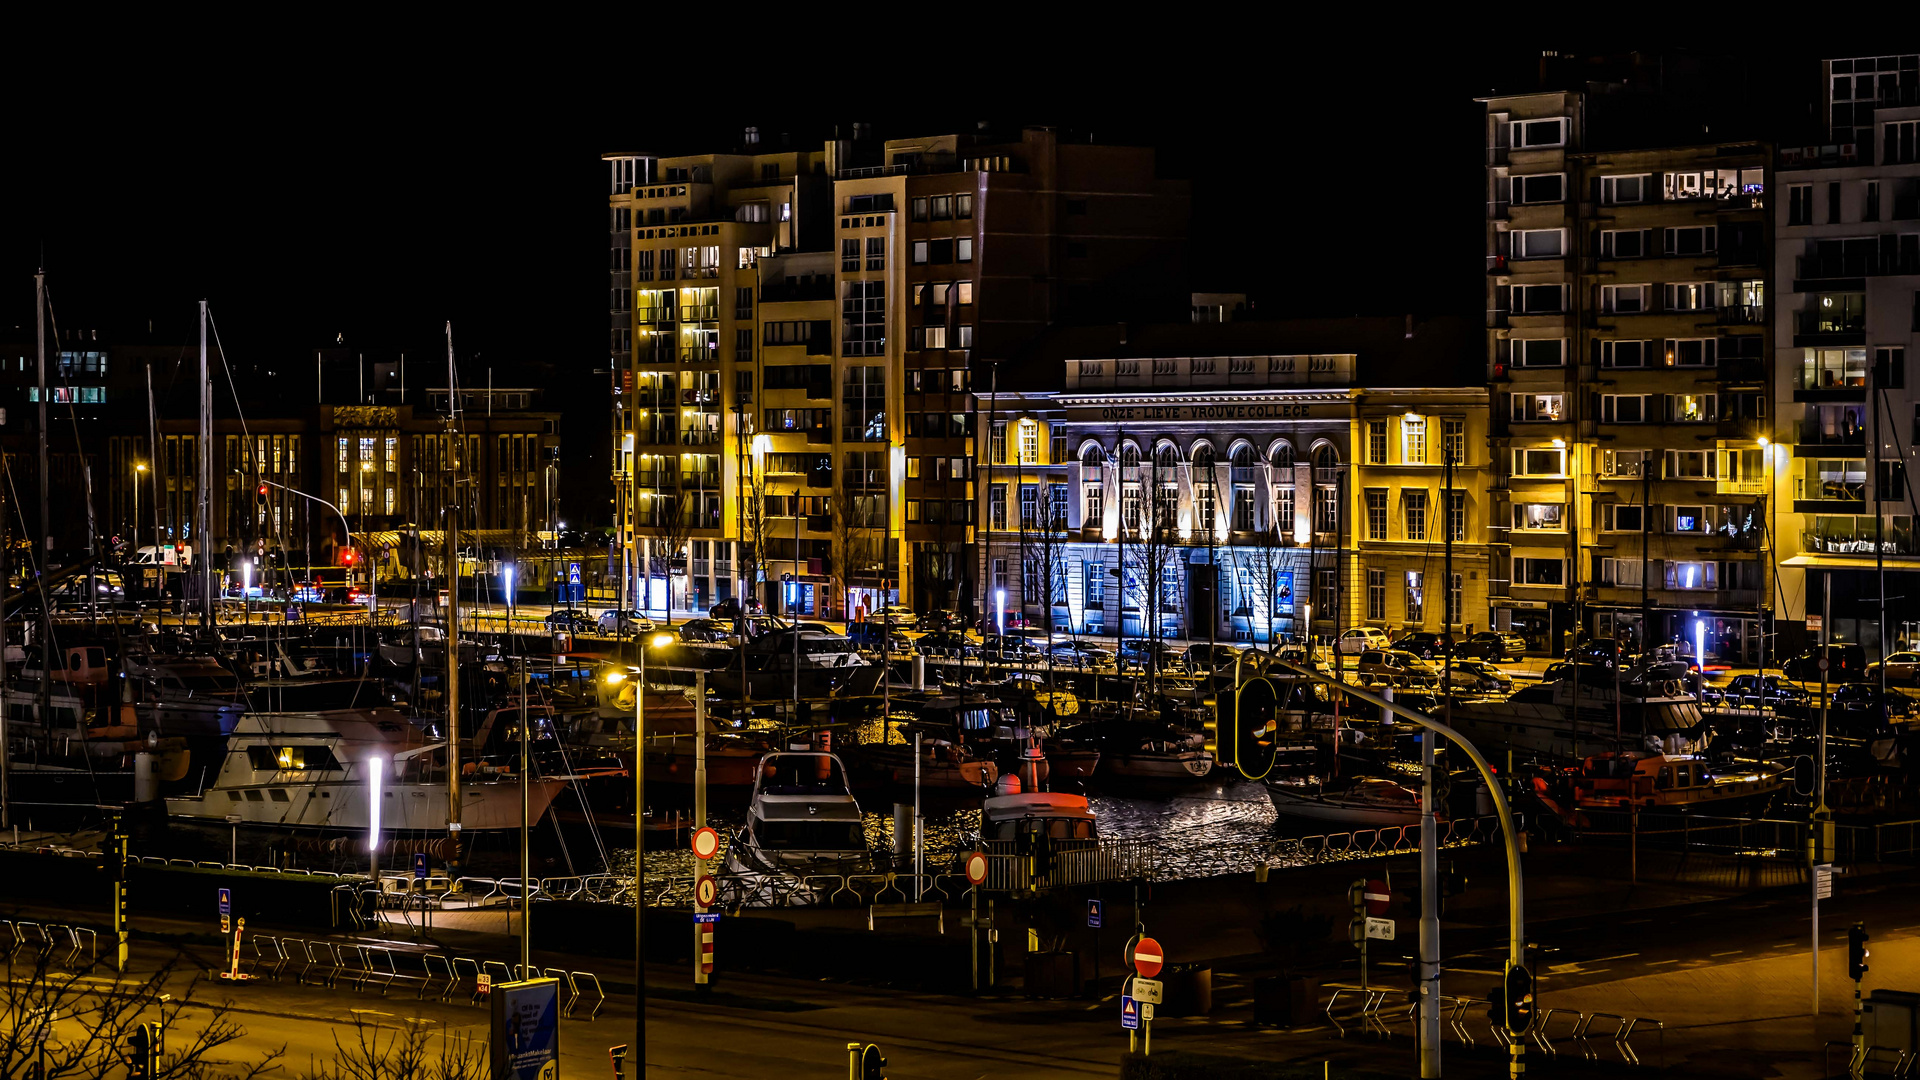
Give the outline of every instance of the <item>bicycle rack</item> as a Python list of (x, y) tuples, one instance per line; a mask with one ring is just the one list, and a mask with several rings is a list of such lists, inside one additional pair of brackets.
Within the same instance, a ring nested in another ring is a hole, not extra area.
[(478, 962), (470, 958), (456, 957), (452, 958), (452, 966), (455, 973), (456, 986), (460, 979), (464, 977), (470, 979), (473, 985), (469, 998), (470, 1004), (479, 1004), (481, 999), (479, 987), (479, 976), (481, 972)]
[[(572, 973), (575, 986), (582, 985), (581, 980), (590, 981), (596, 996), (593, 1006), (587, 1017), (588, 1022), (592, 1022), (606, 1002), (606, 995), (596, 975), (590, 972), (578, 971)], [(577, 1006), (578, 997), (574, 1001)], [(568, 1014), (573, 1011), (571, 1006)]]
[[(421, 957), (425, 973), (418, 997), (422, 1001), (437, 980), (445, 980), (437, 999), (443, 1002), (449, 1000), (457, 980), (454, 975), (450, 958), (443, 954), (431, 953), (424, 953)], [(440, 966), (440, 971), (435, 971), (436, 960)]]
[(1556, 1008), (1550, 1008), (1541, 1012), (1537, 1021), (1529, 1034), (1536, 1045), (1551, 1058), (1557, 1058), (1559, 1050), (1552, 1044), (1547, 1027), (1556, 1015), (1573, 1015), (1576, 1030), (1583, 1020), (1583, 1015), (1576, 1010)]

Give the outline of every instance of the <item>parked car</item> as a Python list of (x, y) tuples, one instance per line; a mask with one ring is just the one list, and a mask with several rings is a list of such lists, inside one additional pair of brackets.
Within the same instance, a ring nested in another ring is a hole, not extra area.
[(1868, 665), (1867, 672), (1868, 681), (1877, 683), (1883, 666), (1886, 672), (1886, 678), (1889, 683), (1911, 683), (1920, 677), (1920, 652), (1897, 652), (1886, 657), (1884, 661), (1878, 661)]
[(1541, 676), (1541, 683), (1544, 684), (1577, 678), (1582, 685), (1598, 685), (1614, 681), (1617, 677), (1614, 669), (1589, 663), (1578, 663), (1570, 661), (1556, 661), (1546, 666)]
[(1048, 651), (1053, 663), (1090, 668), (1111, 666), (1113, 662), (1113, 655), (1105, 649), (1077, 641), (1068, 641), (1052, 645)]
[(1519, 635), (1505, 632), (1483, 631), (1470, 636), (1456, 647), (1456, 657), (1465, 656), (1498, 662), (1517, 658), (1524, 654), (1526, 647), (1525, 640)]
[(550, 613), (543, 621), (547, 629), (554, 632), (564, 632), (576, 634), (597, 632), (597, 625), (584, 611), (561, 609)]
[(1381, 650), (1390, 647), (1389, 637), (1385, 631), (1377, 627), (1356, 627), (1343, 632), (1336, 641), (1337, 652), (1346, 655), (1358, 655), (1371, 650)]
[(1173, 649), (1165, 643), (1145, 638), (1125, 638), (1119, 644), (1117, 652), (1119, 663), (1124, 666), (1145, 669), (1152, 665), (1164, 670), (1174, 666), (1176, 655)]
[(1595, 638), (1582, 641), (1568, 650), (1564, 659), (1611, 668), (1628, 663), (1632, 658), (1619, 640), (1612, 638)]
[(1200, 643), (1189, 646), (1182, 660), (1189, 673), (1203, 674), (1232, 663), (1236, 655), (1250, 651), (1248, 646), (1229, 643)]
[(880, 622), (895, 629), (912, 629), (919, 626), (920, 618), (912, 608), (900, 605), (889, 605), (868, 617), (874, 621)]
[(1786, 678), (1803, 682), (1819, 682), (1822, 677), (1818, 662), (1823, 652), (1830, 661), (1825, 680), (1831, 683), (1856, 682), (1865, 680), (1867, 666), (1863, 647), (1857, 644), (1834, 643), (1811, 650), (1786, 661), (1781, 667)]
[(922, 655), (962, 659), (971, 659), (980, 655), (980, 645), (959, 631), (941, 630), (923, 634), (913, 641), (913, 645)]
[(681, 640), (689, 643), (724, 644), (732, 642), (732, 634), (726, 625), (716, 620), (708, 618), (694, 618), (682, 623), (677, 629)]
[(1404, 650), (1390, 649), (1377, 649), (1363, 652), (1358, 663), (1358, 671), (1362, 678), (1397, 685), (1437, 682), (1440, 672), (1429, 663)]
[(928, 614), (920, 623), (921, 628), (931, 631), (947, 630), (964, 631), (967, 619), (952, 609), (936, 609)]
[(1328, 661), (1313, 654), (1306, 645), (1299, 643), (1287, 643), (1282, 645), (1272, 654), (1275, 660), (1287, 664), (1330, 676), (1335, 674), (1334, 669)]
[(1877, 728), (1896, 718), (1909, 717), (1915, 712), (1916, 700), (1904, 692), (1890, 689), (1886, 691), (1884, 701), (1877, 686), (1870, 683), (1853, 683), (1841, 687), (1832, 694), (1831, 710), (1856, 723), (1864, 721)]
[(637, 610), (630, 609), (624, 610), (610, 609), (602, 612), (597, 619), (597, 628), (601, 633), (622, 635), (649, 632), (655, 629), (655, 623), (649, 616)]
[(1719, 699), (1728, 706), (1745, 708), (1788, 707), (1803, 710), (1812, 699), (1807, 691), (1778, 675), (1745, 674), (1737, 676), (1724, 688), (1718, 691)]
[(1455, 688), (1468, 689), (1484, 692), (1509, 693), (1514, 689), (1513, 679), (1506, 672), (1483, 660), (1456, 658), (1452, 663), (1450, 671), (1450, 685)]
[[(1444, 656), (1450, 635), (1431, 632), (1415, 632), (1406, 635), (1394, 642), (1391, 647), (1409, 652), (1424, 659), (1432, 660)], [(1457, 648), (1454, 654), (1458, 655)]]
[(971, 655), (1012, 662), (1025, 662), (1041, 660), (1046, 654), (1045, 644), (1024, 636), (1010, 633), (1006, 635), (986, 634), (978, 643), (969, 638), (965, 639)]

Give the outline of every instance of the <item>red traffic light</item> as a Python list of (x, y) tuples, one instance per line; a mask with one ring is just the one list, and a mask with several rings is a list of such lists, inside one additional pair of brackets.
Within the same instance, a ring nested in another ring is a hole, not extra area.
[(357, 551), (351, 547), (342, 549), (341, 559), (343, 565), (351, 566), (356, 562), (357, 556)]

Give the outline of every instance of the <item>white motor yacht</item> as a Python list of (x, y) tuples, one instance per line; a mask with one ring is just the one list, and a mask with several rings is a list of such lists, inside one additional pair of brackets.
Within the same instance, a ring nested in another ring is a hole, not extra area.
[(766, 754), (760, 761), (751, 799), (749, 821), (728, 847), (729, 870), (743, 874), (771, 874), (794, 879), (791, 884), (798, 886), (812, 873), (845, 873), (852, 869), (864, 869), (870, 857), (860, 809), (850, 790), (844, 765), (833, 753), (814, 751), (778, 751)]
[[(376, 708), (306, 713), (248, 713), (241, 717), (213, 783), (197, 795), (167, 798), (167, 811), (174, 817), (223, 823), (236, 816), (241, 825), (364, 832), (371, 822), (369, 772), (377, 773), (381, 829), (397, 831), (445, 832), (449, 821), (445, 743), (423, 743), (419, 731), (394, 709)], [(469, 832), (518, 828), (521, 816), (519, 777), (507, 771), (472, 765), (460, 780), (461, 827)], [(542, 778), (531, 782), (528, 808), (534, 822), (543, 815), (566, 781)]]

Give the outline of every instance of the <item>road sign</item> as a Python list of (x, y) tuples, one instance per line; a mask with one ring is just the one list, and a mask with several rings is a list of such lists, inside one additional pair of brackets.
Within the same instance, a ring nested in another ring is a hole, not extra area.
[(1813, 633), (1820, 633), (1823, 629), (1823, 615), (1818, 615), (1810, 614), (1806, 616), (1805, 621), (1807, 631)]
[(424, 852), (418, 852), (414, 854), (413, 869), (415, 880), (425, 880), (428, 876), (428, 855)]
[(232, 927), (231, 915), (223, 914), (220, 916), (221, 926), (221, 930), (223, 934), (231, 933)]
[(1164, 951), (1157, 941), (1149, 937), (1142, 937), (1134, 947), (1130, 955), (1130, 962), (1140, 976), (1150, 979), (1161, 971), (1164, 964)]
[(971, 885), (978, 886), (985, 883), (988, 873), (988, 860), (984, 853), (974, 852), (967, 856), (965, 863), (965, 870), (967, 878)]
[(1139, 1007), (1135, 999), (1123, 996), (1121, 1010), (1121, 1026), (1128, 1030), (1137, 1030), (1140, 1025), (1140, 1016)]
[(483, 973), (477, 977), (476, 984), (476, 992), (484, 996), (490, 992), (492, 985), (492, 975)]
[(692, 850), (696, 857), (702, 860), (709, 860), (717, 853), (719, 841), (718, 833), (712, 827), (703, 827), (695, 831), (691, 839)]
[(1099, 929), (1102, 925), (1102, 912), (1101, 901), (1091, 898), (1088, 902), (1087, 921), (1088, 928)]
[(1139, 1006), (1142, 1021), (1149, 1023), (1154, 1018), (1155, 1008), (1155, 1003), (1142, 1001)]
[(695, 898), (697, 904), (702, 907), (712, 907), (717, 897), (717, 885), (714, 876), (703, 875), (698, 878), (696, 883)]
[(1370, 879), (1365, 884), (1362, 894), (1367, 915), (1378, 917), (1387, 915), (1391, 898), (1387, 883), (1378, 879)]
[(1827, 657), (1823, 656), (1818, 659), (1817, 665), (1818, 670), (1824, 673), (1830, 670), (1830, 663)]
[(1147, 978), (1136, 977), (1131, 979), (1128, 988), (1130, 996), (1136, 1001), (1146, 1005), (1160, 1004), (1163, 1000), (1164, 982)]
[(225, 917), (231, 914), (231, 889), (223, 887), (217, 890), (219, 914)]
[(693, 914), (693, 921), (700, 924), (710, 924), (717, 923), (721, 918), (721, 913), (717, 912), (702, 912)]
[(1832, 883), (1833, 865), (1824, 863), (1815, 865), (1814, 896), (1815, 900), (1831, 898), (1832, 893)]
[(1368, 917), (1366, 921), (1366, 929), (1365, 934), (1368, 939), (1391, 941), (1395, 939), (1395, 922), (1391, 919)]
[(568, 584), (573, 585), (577, 585), (582, 584), (581, 571), (579, 562), (570, 562), (568, 573)]

